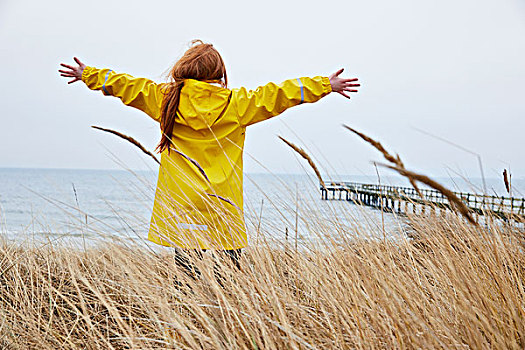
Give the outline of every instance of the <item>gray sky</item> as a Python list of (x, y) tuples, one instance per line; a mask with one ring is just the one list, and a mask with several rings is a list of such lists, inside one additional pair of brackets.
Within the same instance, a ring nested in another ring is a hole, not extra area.
[(476, 157), (419, 132), (417, 128), (448, 139), (481, 155), (487, 177), (499, 177), (502, 168), (510, 166), (515, 176), (524, 176), (525, 172), (525, 2), (521, 0), (402, 0), (305, 2), (301, 1), (230, 2), (226, 1), (103, 1), (75, 2), (62, 0), (36, 1), (0, 0), (0, 101), (2, 106), (0, 134), (0, 167), (119, 168), (114, 156), (133, 169), (155, 165), (133, 147), (114, 137), (91, 129), (92, 124), (113, 128), (131, 135), (153, 150), (159, 138), (158, 125), (140, 112), (121, 104), (119, 100), (88, 90), (81, 82), (68, 86), (56, 72), (61, 61), (71, 62), (74, 54), (90, 65), (162, 81), (164, 73), (183, 52), (191, 39), (199, 38), (212, 43), (220, 50), (227, 64), (231, 87), (255, 88), (268, 82), (303, 76), (327, 75), (341, 67), (346, 67), (346, 76), (359, 76), (363, 88), (349, 101), (334, 93), (317, 103), (295, 107), (277, 118), (248, 128), (245, 155), (245, 172), (302, 172), (303, 163), (275, 136), (280, 134), (308, 150), (327, 172), (343, 174), (374, 174), (370, 160), (381, 160), (374, 150), (340, 126), (344, 122), (379, 140), (389, 149), (400, 154), (409, 168), (437, 176), (455, 172), (479, 177)]

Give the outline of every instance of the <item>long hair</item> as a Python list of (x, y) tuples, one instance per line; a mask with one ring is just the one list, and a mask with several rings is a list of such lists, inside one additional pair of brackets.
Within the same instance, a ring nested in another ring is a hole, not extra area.
[(200, 40), (193, 40), (190, 47), (178, 61), (173, 66), (169, 74), (171, 81), (165, 93), (162, 105), (160, 119), (160, 126), (162, 134), (161, 139), (156, 149), (159, 153), (169, 149), (177, 112), (180, 100), (180, 95), (185, 79), (193, 79), (203, 81), (217, 81), (222, 80), (222, 86), (227, 87), (227, 77), (226, 70), (223, 59), (217, 50), (210, 44), (204, 43)]

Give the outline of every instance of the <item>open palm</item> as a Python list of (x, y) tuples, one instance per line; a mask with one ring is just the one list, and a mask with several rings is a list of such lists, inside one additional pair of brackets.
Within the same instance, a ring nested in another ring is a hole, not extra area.
[(74, 67), (63, 63), (60, 64), (61, 66), (67, 68), (59, 70), (61, 76), (64, 77), (69, 78), (73, 78), (72, 80), (67, 83), (70, 84), (75, 82), (81, 80), (82, 74), (83, 71), (86, 66), (85, 64), (81, 62), (78, 58), (74, 57), (74, 61), (78, 64), (78, 67)]
[(340, 94), (349, 99), (350, 99), (350, 95), (345, 93), (356, 93), (359, 91), (355, 88), (360, 87), (360, 84), (354, 83), (358, 81), (358, 78), (349, 78), (351, 79), (340, 78), (339, 76), (344, 70), (343, 68), (329, 76), (330, 84), (331, 82), (332, 91)]

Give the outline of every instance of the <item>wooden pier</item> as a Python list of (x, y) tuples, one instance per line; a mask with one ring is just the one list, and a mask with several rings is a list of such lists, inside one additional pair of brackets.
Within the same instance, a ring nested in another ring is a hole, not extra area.
[[(432, 189), (421, 189), (423, 199), (414, 188), (406, 187), (346, 182), (332, 182), (321, 188), (321, 195), (323, 200), (342, 200), (351, 201), (357, 204), (369, 206), (382, 210), (401, 214), (416, 213), (423, 213), (427, 210), (431, 211), (440, 210), (450, 210), (451, 206), (446, 197), (439, 191)], [(525, 224), (525, 198), (502, 197), (460, 192), (453, 192), (457, 197), (461, 199), (475, 215), (492, 215), (497, 218), (507, 221), (511, 220)]]

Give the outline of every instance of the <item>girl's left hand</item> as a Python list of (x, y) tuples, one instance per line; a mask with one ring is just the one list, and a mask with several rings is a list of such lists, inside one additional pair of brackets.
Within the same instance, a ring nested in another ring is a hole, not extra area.
[(85, 64), (81, 62), (78, 58), (74, 57), (74, 61), (78, 64), (78, 67), (75, 67), (62, 63), (60, 65), (68, 69), (66, 70), (59, 70), (61, 76), (64, 77), (69, 78), (73, 78), (73, 80), (69, 81), (68, 84), (74, 83), (75, 82), (81, 80), (82, 75), (83, 71), (86, 66)]

